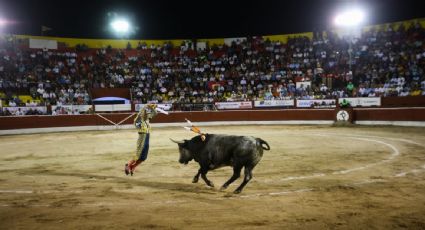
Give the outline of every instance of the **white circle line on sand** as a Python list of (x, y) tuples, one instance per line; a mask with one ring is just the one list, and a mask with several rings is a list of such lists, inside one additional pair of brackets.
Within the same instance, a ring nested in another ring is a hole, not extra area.
[(0, 190), (0, 193), (8, 193), (23, 194), (27, 194), (34, 193), (34, 191), (30, 190)]
[[(390, 138), (375, 136), (348, 135), (346, 135), (335, 133), (328, 133), (325, 135), (322, 133), (311, 133), (314, 135), (328, 136), (332, 134), (359, 139), (367, 141), (371, 141), (383, 144), (389, 147), (393, 150), (393, 154), (388, 158), (380, 162), (383, 163), (393, 159), (400, 154), (399, 150), (391, 144), (382, 141), (367, 139), (363, 138), (365, 137), (380, 138), (405, 142), (413, 144), (420, 146), (425, 146), (416, 142), (409, 140), (397, 138)], [(312, 188), (302, 188), (304, 189), (281, 191), (265, 193), (259, 193), (255, 194), (226, 197), (215, 198), (215, 200), (222, 200), (240, 198), (249, 198), (263, 196), (271, 196), (286, 195), (294, 193), (298, 193), (309, 192), (315, 190)], [(400, 177), (405, 176), (409, 173), (416, 173), (425, 170), (425, 164), (419, 169), (413, 169), (407, 172), (402, 172), (395, 175), (392, 177)], [(0, 193), (20, 193), (25, 194), (36, 193), (36, 191), (28, 190), (0, 190)], [(281, 179), (283, 180), (302, 179), (325, 176), (327, 175), (322, 173), (318, 173), (310, 176), (291, 177)], [(95, 203), (91, 204), (78, 204), (84, 206), (102, 206), (131, 205), (129, 204), (99, 203)], [(358, 182), (353, 183), (350, 185), (358, 185), (374, 183), (378, 181), (372, 180), (365, 180)], [(158, 203), (180, 203), (185, 201), (179, 200), (171, 200), (173, 201), (155, 202)], [(47, 207), (53, 205), (45, 204), (34, 204), (28, 206), (34, 206)], [(0, 207), (7, 207), (18, 206), (20, 205), (0, 204)], [(52, 193), (55, 191), (41, 191), (41, 193)], [(343, 169), (340, 174), (346, 174), (342, 172), (348, 171)], [(375, 165), (379, 162), (368, 165)], [(72, 192), (81, 192), (76, 190)], [(360, 169), (365, 169), (363, 167)], [(345, 185), (349, 186), (350, 184)]]
[(231, 198), (251, 198), (263, 196), (276, 196), (287, 195), (295, 193), (299, 193), (310, 192), (314, 190), (313, 188), (302, 188), (304, 189), (292, 190), (282, 191), (265, 193), (261, 193), (246, 195), (235, 196), (235, 197), (220, 198), (217, 200), (222, 200)]
[(394, 177), (403, 177), (408, 175), (409, 174), (415, 174), (420, 173), (425, 170), (425, 165), (424, 165), (420, 168), (412, 169), (408, 171), (397, 173), (399, 174), (394, 175)]
[[(389, 140), (398, 141), (416, 145), (418, 146), (425, 147), (425, 145), (411, 140), (400, 138), (383, 137), (377, 136), (354, 135), (356, 134), (349, 135), (336, 133), (327, 133), (330, 134), (341, 136), (350, 137), (372, 138), (379, 138)], [(410, 173), (416, 174), (421, 172), (425, 169), (425, 165), (424, 164), (421, 168), (417, 169), (412, 169), (408, 171), (398, 173), (393, 176), (394, 177), (403, 177)], [(315, 134), (319, 134), (321, 133), (317, 133)]]
[[(400, 138), (385, 137), (368, 135), (352, 134), (344, 134), (332, 132), (328, 132), (327, 135), (335, 135), (335, 137), (343, 137), (341, 136), (348, 137), (352, 137), (369, 138), (373, 138), (384, 139), (388, 140), (399, 141), (408, 143), (420, 146), (425, 147), (425, 144), (419, 143), (411, 140)], [(311, 132), (313, 133), (308, 133), (311, 134), (322, 134), (324, 133)]]
[(392, 149), (392, 153), (389, 158), (374, 163), (368, 164), (355, 168), (334, 172), (331, 174), (345, 174), (356, 171), (362, 170), (368, 168), (385, 163), (392, 160), (396, 157), (400, 155), (400, 153), (398, 149), (392, 145), (388, 143), (382, 141), (370, 139), (360, 138), (355, 138), (353, 139), (358, 139), (360, 140), (374, 142), (382, 144)]
[[(386, 146), (392, 149), (392, 153), (389, 158), (379, 161), (379, 162), (363, 165), (362, 166), (350, 169), (338, 171), (331, 173), (335, 175), (340, 174), (345, 174), (350, 173), (356, 171), (363, 170), (389, 161), (400, 155), (400, 153), (398, 149), (392, 145), (388, 143), (382, 141), (370, 139), (360, 138), (356, 136), (346, 136), (346, 137), (364, 141), (375, 142)], [(300, 180), (304, 179), (308, 179), (326, 176), (330, 174), (320, 173), (316, 173), (312, 175), (302, 176), (292, 176), (280, 179), (280, 181)], [(329, 135), (321, 133), (322, 134), (312, 134), (310, 135), (324, 136), (328, 137)]]
[[(117, 206), (134, 206), (134, 203), (122, 203), (104, 202), (100, 202), (98, 203), (74, 203), (70, 205), (73, 206), (94, 207)], [(14, 204), (0, 203), (0, 207), (54, 207), (58, 205), (52, 204), (41, 203), (37, 204)], [(173, 204), (184, 203), (189, 202), (186, 200), (168, 200), (164, 201), (155, 201), (150, 203), (155, 204), (163, 204), (168, 205)], [(69, 207), (66, 205), (62, 206), (65, 207)]]
[[(386, 159), (379, 162), (352, 169), (347, 170), (343, 170), (332, 173), (335, 174), (345, 174), (354, 171), (360, 170), (380, 164), (384, 163), (391, 160), (400, 155), (400, 151), (394, 146), (386, 142), (382, 141), (369, 139), (366, 139), (363, 137), (388, 139), (393, 140), (405, 142), (416, 145), (421, 146), (425, 146), (413, 141), (404, 139), (396, 138), (390, 138), (374, 136), (347, 135), (342, 135), (344, 136), (367, 141), (371, 141), (379, 143), (387, 146), (392, 149), (392, 153), (389, 158)], [(306, 189), (301, 189), (293, 191), (289, 190), (289, 191), (274, 192), (268, 193), (261, 193), (249, 195), (243, 195), (238, 197), (245, 198), (249, 198), (262, 196), (269, 195), (288, 195), (286, 194), (305, 192), (314, 191), (310, 188), (304, 188)], [(323, 173), (317, 173), (310, 176), (288, 177), (280, 180), (287, 180), (308, 179), (318, 177), (327, 176)], [(421, 169), (413, 169), (407, 172), (403, 172), (396, 175), (392, 177), (398, 177), (405, 176), (409, 173), (417, 173), (423, 171), (422, 169), (425, 169), (425, 165), (423, 165)], [(358, 182), (352, 183), (352, 185), (360, 185), (374, 183), (379, 181), (377, 180), (365, 180)], [(326, 135), (322, 133), (315, 133), (312, 135), (329, 136), (330, 134)], [(333, 133), (341, 136), (343, 136), (339, 134)]]
[[(238, 197), (228, 197), (231, 198), (251, 198), (263, 196), (271, 196), (284, 195), (288, 195), (293, 193), (297, 193), (310, 192), (315, 190), (312, 188), (303, 188), (305, 189), (291, 190), (277, 192), (261, 193), (246, 195), (242, 195)], [(350, 183), (352, 184), (346, 184), (343, 186), (358, 186), (362, 185), (375, 183), (384, 181), (386, 181), (381, 179), (375, 180), (366, 179), (361, 181)], [(417, 169), (413, 169), (407, 172), (405, 172), (399, 173), (390, 177), (403, 177), (410, 173), (414, 174), (419, 173), (425, 171), (425, 166), (424, 164), (421, 168)], [(223, 200), (226, 198), (219, 198), (216, 200)]]

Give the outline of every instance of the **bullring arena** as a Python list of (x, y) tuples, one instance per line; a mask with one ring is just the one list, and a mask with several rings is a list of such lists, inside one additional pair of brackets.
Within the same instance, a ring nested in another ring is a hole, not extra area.
[(201, 179), (197, 184), (190, 183), (199, 166), (193, 162), (185, 166), (178, 163), (178, 147), (168, 139), (190, 139), (195, 135), (181, 128), (154, 124), (149, 159), (140, 166), (132, 177), (124, 175), (123, 165), (135, 149), (137, 134), (134, 130), (121, 130), (62, 132), (1, 136), (0, 141), (0, 172), (0, 220), (2, 229), (60, 229), (63, 225), (67, 229), (211, 229), (294, 229), (381, 229), (396, 228), (423, 229), (425, 212), (425, 130), (421, 127), (375, 126), (333, 126), (331, 121), (324, 125), (274, 125), (261, 122), (238, 126), (225, 121), (224, 125), (202, 126), (203, 132), (254, 136), (262, 138), (270, 144), (271, 150), (265, 152), (263, 158), (254, 170), (253, 178), (241, 194), (235, 195), (231, 192), (242, 182), (240, 178), (225, 191), (217, 189), (231, 176), (232, 168), (226, 167), (211, 171), (208, 175), (217, 187), (209, 189)]
[[(194, 3), (171, 1), (127, 1), (92, 1), (63, 3), (58, 1), (37, 1), (0, 3), (0, 229), (120, 229), (224, 229), (425, 229), (425, 24), (424, 11), (404, 17), (374, 25), (362, 20), (367, 13), (376, 17), (398, 11), (423, 9), (404, 1), (386, 1), (373, 6), (374, 1), (288, 1), (235, 3), (235, 8), (229, 8), (230, 2)], [(296, 22), (312, 22), (309, 32), (282, 34), (268, 32), (267, 26), (279, 28), (286, 25), (304, 31)], [(236, 35), (205, 38), (214, 27), (225, 30), (225, 25)], [(335, 17), (335, 27), (326, 25), (332, 10), (343, 6)], [(236, 176), (230, 177), (243, 166), (242, 176), (223, 190)], [(369, 2), (368, 12), (357, 9), (356, 3)], [(209, 136), (205, 133), (255, 137), (260, 139), (223, 136)], [(19, 12), (22, 18), (5, 18), (4, 13)], [(255, 165), (252, 178), (242, 191), (237, 186), (245, 185), (251, 169)], [(150, 34), (148, 27), (165, 31), (161, 36)], [(259, 33), (254, 30), (255, 24), (268, 36), (250, 36)], [(108, 30), (115, 39), (94, 39), (103, 36)], [(205, 171), (215, 186), (207, 186), (205, 176)], [(150, 22), (141, 17), (149, 13), (155, 16)], [(165, 35), (182, 39), (161, 40)], [(41, 26), (41, 36), (34, 36)], [(125, 6), (135, 11), (126, 13)], [(104, 20), (106, 25), (93, 25)], [(191, 34), (197, 27), (201, 33)]]

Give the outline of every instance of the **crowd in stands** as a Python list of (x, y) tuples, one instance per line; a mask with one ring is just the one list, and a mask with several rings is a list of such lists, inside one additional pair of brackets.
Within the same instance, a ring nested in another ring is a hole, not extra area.
[(46, 115), (46, 112), (44, 112), (38, 108), (34, 107), (25, 107), (25, 109), (20, 107), (16, 109), (10, 107), (6, 107), (2, 109), (0, 109), (0, 116), (14, 116), (33, 115)]
[(161, 103), (209, 103), (219, 101), (238, 101), (284, 99), (325, 99), (345, 97), (414, 96), (425, 95), (425, 29), (418, 23), (413, 23), (408, 27), (400, 26), (395, 30), (391, 25), (381, 30), (370, 29), (357, 38), (351, 37), (340, 37), (330, 32), (315, 32), (312, 39), (305, 37), (290, 38), (287, 44), (257, 37), (234, 41), (231, 45), (208, 45), (202, 50), (195, 48), (196, 42), (183, 44), (178, 48), (169, 43), (159, 46), (140, 43), (134, 50), (131, 46), (123, 50), (109, 48), (101, 49), (33, 50), (11, 45), (3, 39), (0, 50), (0, 92), (4, 93), (8, 106), (24, 105), (16, 95), (20, 94), (31, 95), (33, 99), (44, 105), (91, 104), (89, 88), (131, 88), (133, 101), (143, 103), (150, 101)]

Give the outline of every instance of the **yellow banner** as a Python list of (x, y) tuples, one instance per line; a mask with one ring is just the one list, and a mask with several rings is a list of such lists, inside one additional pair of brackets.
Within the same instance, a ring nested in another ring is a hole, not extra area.
[[(185, 41), (190, 41), (190, 39), (183, 39), (161, 40), (140, 40), (106, 39), (94, 39), (74, 38), (52, 37), (41, 36), (21, 35), (14, 35), (14, 37), (21, 39), (30, 39), (28, 38), (38, 39), (55, 40), (59, 43), (64, 43), (68, 47), (73, 47), (84, 44), (91, 48), (105, 48), (109, 46), (109, 45), (113, 48), (120, 48), (122, 49), (127, 47), (128, 43), (130, 43), (132, 48), (136, 48), (139, 43), (146, 43), (148, 47), (153, 44), (154, 45), (162, 45), (167, 42), (169, 42), (175, 46), (179, 46)], [(391, 25), (396, 31), (400, 25), (404, 25), (408, 29), (412, 23), (420, 23), (425, 29), (425, 18), (418, 18), (420, 19), (415, 19), (398, 22), (389, 23), (377, 25), (366, 26), (362, 28), (363, 31), (367, 31), (371, 29), (384, 29)], [(287, 43), (288, 39), (296, 37), (301, 37), (305, 36), (311, 39), (313, 38), (313, 32), (306, 32), (304, 33), (291, 34), (279, 35), (269, 35), (263, 36), (264, 39), (268, 39), (272, 41), (279, 41), (283, 43)], [(213, 38), (211, 39), (198, 39), (197, 42), (208, 42), (210, 46), (214, 45), (223, 45), (226, 38)]]

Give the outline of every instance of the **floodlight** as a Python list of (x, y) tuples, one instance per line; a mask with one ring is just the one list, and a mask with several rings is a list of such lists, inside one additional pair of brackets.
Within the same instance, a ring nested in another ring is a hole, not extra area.
[(350, 9), (352, 10), (348, 10), (337, 15), (334, 20), (335, 25), (339, 26), (348, 27), (352, 27), (357, 26), (363, 23), (365, 19), (365, 15), (363, 11), (359, 9)]
[(0, 18), (0, 27), (2, 27), (8, 24), (8, 21), (2, 18)]
[(111, 26), (114, 31), (118, 33), (125, 33), (129, 32), (130, 26), (129, 22), (125, 20), (121, 19), (118, 19), (111, 22)]

